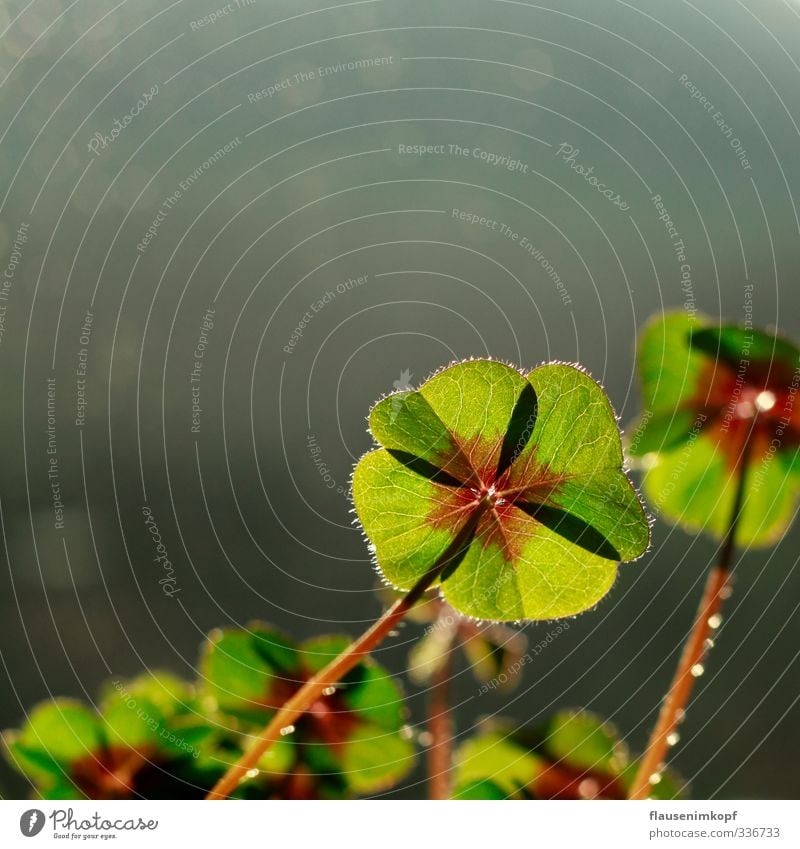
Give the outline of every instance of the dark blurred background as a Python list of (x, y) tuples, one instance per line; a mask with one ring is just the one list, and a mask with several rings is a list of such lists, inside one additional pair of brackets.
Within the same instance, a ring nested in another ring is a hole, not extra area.
[[(790, 0), (672, 2), (604, 0), (368, 0), (345, 3), (211, 0), (14, 3), (0, 6), (0, 324), (2, 569), (0, 580), (0, 727), (17, 726), (33, 703), (54, 693), (90, 697), (108, 676), (159, 667), (192, 676), (199, 642), (211, 627), (262, 618), (301, 636), (330, 630), (356, 634), (380, 612), (374, 572), (347, 495), (352, 464), (371, 445), (364, 418), (374, 399), (459, 357), (492, 355), (529, 367), (549, 358), (580, 362), (604, 383), (624, 424), (635, 418), (640, 400), (633, 371), (636, 332), (651, 315), (678, 307), (773, 326), (800, 336), (798, 181), (800, 177), (800, 3)], [(746, 552), (738, 564), (735, 592), (673, 757), (696, 797), (797, 797), (799, 748), (798, 665), (798, 526), (772, 550)], [(621, 569), (618, 584), (597, 610), (582, 616), (529, 666), (514, 696), (482, 695), (466, 670), (457, 677), (459, 735), (488, 713), (532, 723), (557, 707), (586, 706), (611, 719), (634, 750), (644, 745), (717, 546), (657, 522), (652, 553)], [(173, 597), (166, 596), (142, 511), (151, 508), (174, 568)], [(417, 626), (409, 625), (376, 655), (400, 676)], [(684, 245), (683, 262), (652, 197), (659, 195)], [(22, 795), (27, 787), (3, 765), (0, 793)], [(423, 717), (424, 691), (407, 684), (414, 723)], [(578, 163), (610, 189), (610, 200), (572, 166)], [(64, 518), (55, 512), (52, 484), (58, 483)], [(527, 626), (532, 643), (553, 626)], [(419, 774), (397, 793), (417, 795)], [(405, 147), (437, 146), (421, 157)]]

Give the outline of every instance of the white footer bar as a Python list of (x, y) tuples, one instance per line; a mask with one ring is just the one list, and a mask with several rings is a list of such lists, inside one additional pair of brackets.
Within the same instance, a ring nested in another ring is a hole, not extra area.
[(450, 802), (400, 801), (318, 802), (105, 802), (0, 801), (0, 846), (9, 847), (79, 844), (182, 849), (249, 849), (254, 846), (293, 849), (421, 849), (440, 846), (444, 849), (513, 849), (539, 847), (550, 849), (629, 849), (656, 847), (663, 849), (749, 847), (800, 847), (797, 801), (638, 802)]

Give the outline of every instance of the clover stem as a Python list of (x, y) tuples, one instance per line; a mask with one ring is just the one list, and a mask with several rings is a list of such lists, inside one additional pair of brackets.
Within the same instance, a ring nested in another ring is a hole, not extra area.
[(220, 800), (230, 797), (244, 777), (253, 770), (270, 747), (290, 732), (286, 731), (319, 699), (323, 697), (326, 689), (335, 685), (386, 638), (427, 590), (447, 568), (457, 561), (471, 541), (483, 510), (478, 509), (470, 518), (446, 550), (408, 592), (385, 611), (379, 619), (338, 656), (310, 679), (290, 698), (282, 705), (236, 764), (232, 765), (206, 796), (210, 800)]
[(730, 595), (730, 581), (736, 544), (736, 534), (741, 516), (753, 433), (757, 416), (754, 417), (740, 453), (736, 469), (736, 490), (728, 527), (724, 537), (717, 562), (710, 571), (691, 631), (684, 645), (680, 660), (666, 695), (640, 765), (628, 794), (628, 799), (643, 800), (648, 798), (656, 777), (660, 775), (676, 728), (682, 720), (697, 678), (702, 672), (702, 662), (710, 643), (712, 634), (719, 625), (721, 612), (724, 602)]
[(453, 725), (450, 702), (450, 683), (453, 673), (452, 659), (454, 647), (450, 646), (441, 667), (433, 673), (428, 699), (428, 714), (427, 729), (432, 738), (427, 754), (429, 798), (433, 800), (450, 799), (452, 787), (452, 775)]

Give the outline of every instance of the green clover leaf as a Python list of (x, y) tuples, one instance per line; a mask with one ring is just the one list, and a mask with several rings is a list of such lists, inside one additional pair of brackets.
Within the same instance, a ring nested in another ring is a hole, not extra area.
[[(625, 799), (637, 767), (613, 726), (593, 714), (583, 711), (566, 710), (558, 713), (545, 723), (532, 729), (516, 729), (503, 721), (488, 721), (478, 734), (461, 745), (455, 755), (456, 799)], [(659, 799), (682, 798), (685, 784), (672, 773), (664, 772), (649, 797)]]
[(491, 360), (472, 360), (450, 366), (429, 379), (416, 391), (403, 391), (384, 398), (371, 410), (370, 431), (381, 447), (362, 458), (354, 471), (353, 490), (356, 511), (384, 577), (398, 589), (409, 590), (464, 536), (468, 541), (439, 577), (442, 594), (455, 609), (468, 616), (497, 621), (553, 619), (579, 613), (595, 605), (612, 587), (619, 562), (637, 559), (649, 546), (649, 523), (636, 493), (624, 472), (619, 430), (612, 408), (602, 388), (578, 367), (555, 363), (541, 366), (526, 376), (510, 366)]
[(107, 684), (97, 710), (72, 699), (57, 699), (35, 706), (20, 732), (6, 732), (5, 739), (9, 760), (32, 784), (38, 795), (48, 799), (113, 798), (201, 798), (213, 783), (214, 775), (204, 776), (198, 756), (209, 731), (191, 708), (193, 694), (190, 687), (172, 676), (158, 673), (143, 675), (129, 682), (117, 681)]
[[(281, 748), (290, 756), (259, 765), (260, 774), (241, 784), (242, 795), (258, 795), (255, 785), (263, 784), (265, 773), (278, 796), (292, 798), (332, 797), (339, 786), (343, 795), (367, 795), (390, 787), (407, 774), (414, 762), (413, 746), (405, 731), (405, 711), (400, 690), (393, 678), (368, 656), (317, 701), (280, 743), (269, 750), (268, 757)], [(268, 715), (276, 710), (310, 678), (349, 645), (350, 639), (343, 636), (323, 636), (295, 645), (270, 627), (256, 622), (246, 630), (225, 629), (213, 632), (201, 656), (201, 703), (214, 719), (240, 736), (254, 734)]]
[(703, 317), (692, 319), (684, 313), (673, 313), (652, 322), (644, 330), (639, 341), (638, 364), (642, 386), (644, 414), (631, 433), (629, 454), (642, 459), (645, 492), (651, 504), (669, 519), (691, 531), (704, 531), (722, 539), (730, 523), (737, 483), (737, 469), (749, 436), (743, 505), (737, 529), (737, 543), (742, 546), (770, 545), (784, 533), (795, 514), (800, 487), (800, 348), (773, 333), (730, 325), (720, 326)]

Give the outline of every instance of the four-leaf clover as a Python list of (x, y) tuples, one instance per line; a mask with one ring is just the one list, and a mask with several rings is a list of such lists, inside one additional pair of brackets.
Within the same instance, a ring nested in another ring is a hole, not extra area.
[(642, 385), (644, 413), (630, 440), (629, 454), (642, 458), (647, 499), (667, 517), (693, 531), (704, 530), (721, 539), (730, 525), (739, 470), (746, 475), (742, 510), (737, 529), (737, 543), (742, 546), (769, 545), (783, 534), (795, 513), (800, 487), (800, 351), (793, 343), (773, 333), (730, 325), (719, 326), (705, 319), (675, 313), (656, 320), (644, 329), (639, 343), (638, 362)]
[(528, 374), (494, 360), (472, 360), (450, 366), (426, 381), (419, 390), (392, 394), (375, 405), (369, 419), (371, 433), (382, 447), (363, 456), (354, 473), (353, 489), (356, 511), (385, 578), (398, 589), (409, 589), (462, 540), (456, 556), (449, 556), (439, 581), (444, 597), (456, 610), (475, 618), (503, 621), (558, 618), (582, 612), (597, 603), (612, 587), (619, 562), (637, 559), (649, 546), (649, 523), (634, 488), (624, 472), (619, 430), (612, 408), (602, 388), (578, 367), (557, 363), (540, 366)]

